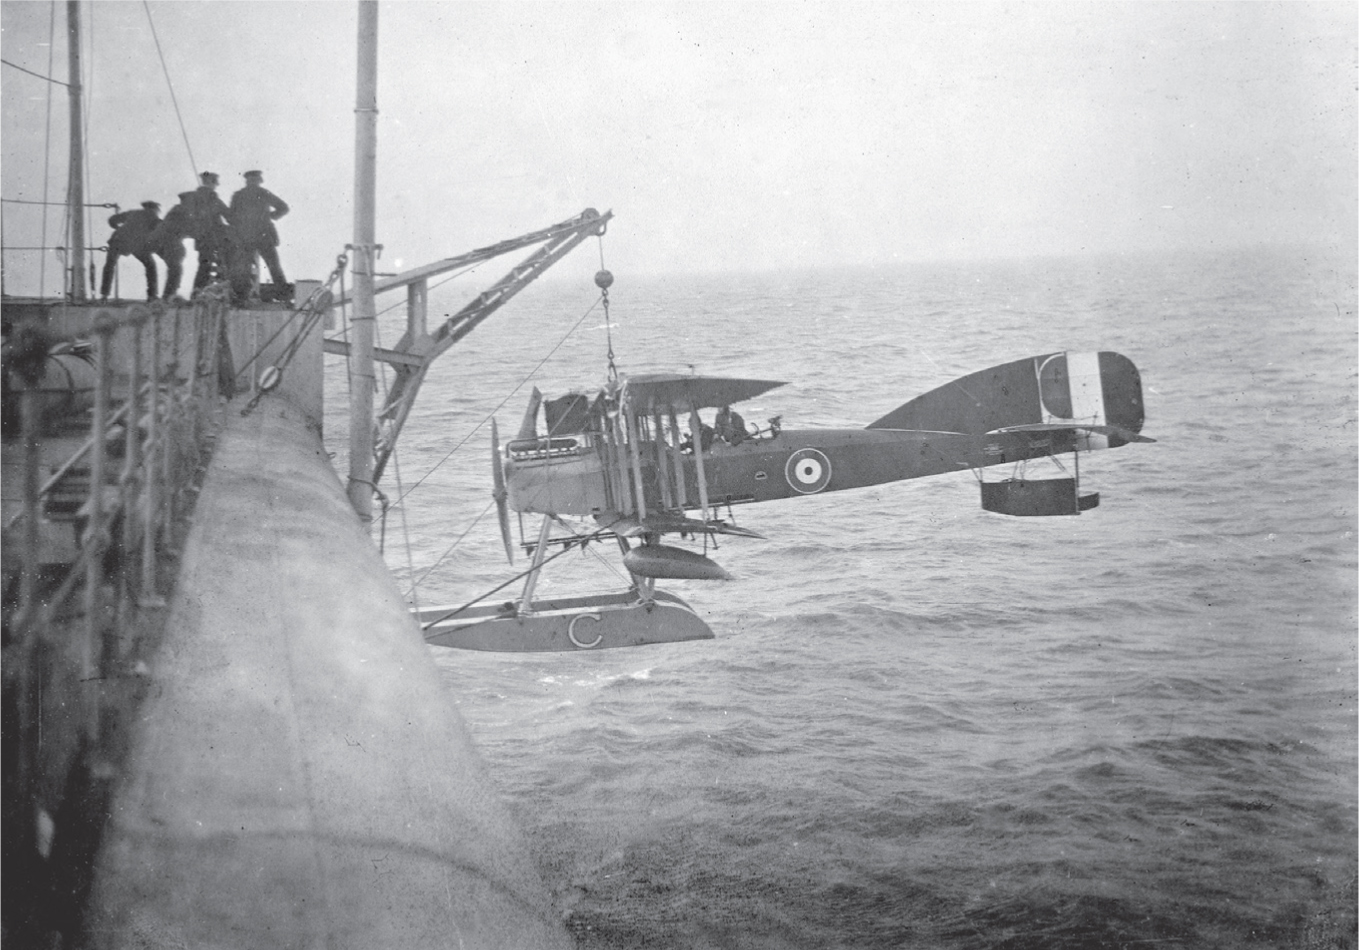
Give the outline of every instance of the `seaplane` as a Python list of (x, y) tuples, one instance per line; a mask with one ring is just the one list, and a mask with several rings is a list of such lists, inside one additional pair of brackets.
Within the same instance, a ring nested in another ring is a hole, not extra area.
[[(1079, 454), (1156, 441), (1140, 434), (1145, 417), (1140, 374), (1131, 360), (1115, 352), (1057, 352), (1021, 359), (967, 375), (913, 399), (861, 428), (786, 429), (777, 415), (762, 425), (748, 425), (733, 407), (786, 384), (780, 381), (677, 374), (618, 376), (611, 363), (609, 383), (596, 392), (571, 392), (547, 401), (535, 387), (518, 434), (502, 446), (494, 419), (491, 427), (493, 492), (507, 558), (515, 560), (508, 512), (520, 514), (520, 545), (529, 556), (529, 567), (497, 590), (523, 579), (522, 594), (512, 601), (431, 607), (415, 611), (428, 643), (444, 647), (505, 652), (578, 651), (713, 638), (712, 630), (682, 598), (655, 588), (658, 579), (729, 580), (731, 575), (705, 552), (713, 536), (764, 537), (731, 519), (733, 506), (822, 494), (971, 469), (979, 478), (982, 509), (1006, 516), (1075, 516), (1098, 506), (1099, 494), (1080, 490)], [(632, 585), (622, 592), (534, 600), (535, 584), (547, 563), (571, 549), (609, 538), (617, 542)], [(1057, 477), (1029, 477), (1028, 462), (1057, 464)], [(536, 540), (525, 540), (524, 515), (542, 516)], [(668, 536), (703, 542), (704, 552), (662, 542)], [(1009, 477), (987, 481), (981, 470), (1013, 465)], [(1058, 459), (1071, 454), (1069, 470)]]

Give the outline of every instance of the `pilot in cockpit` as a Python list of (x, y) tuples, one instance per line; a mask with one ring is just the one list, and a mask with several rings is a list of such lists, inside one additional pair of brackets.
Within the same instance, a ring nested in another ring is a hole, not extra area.
[(719, 411), (715, 420), (716, 432), (719, 438), (731, 445), (735, 446), (746, 440), (749, 435), (743, 418), (728, 405), (724, 405)]

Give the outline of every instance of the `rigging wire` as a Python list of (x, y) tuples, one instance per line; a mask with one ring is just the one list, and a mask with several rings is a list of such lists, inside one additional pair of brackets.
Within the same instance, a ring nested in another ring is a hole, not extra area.
[(590, 549), (589, 542), (604, 536), (601, 530), (596, 530), (589, 535), (581, 535), (574, 531), (571, 526), (560, 518), (555, 518), (556, 522), (567, 530), (576, 538), (582, 541), (582, 553), (588, 553), (607, 568), (621, 581), (625, 583), (632, 583), (615, 566), (612, 562), (605, 558), (598, 549)]
[(407, 496), (411, 493), (475, 435), (490, 419), (492, 415), (503, 407), (523, 386), (527, 384), (542, 367), (580, 326), (599, 304), (599, 301), (595, 301), (557, 343), (509, 393), (459, 442), (404, 494), (399, 496), (395, 504), (400, 505)]
[[(414, 577), (415, 571), (406, 510), (401, 506), (402, 525), (407, 557), (409, 576)], [(394, 445), (392, 454), (398, 494), (397, 507), (407, 493), (403, 488), (399, 457)], [(418, 599), (414, 591), (433, 568), (456, 547), (457, 541), (415, 582), (406, 596), (413, 600), (418, 610)], [(340, 314), (341, 330), (340, 338), (344, 343), (349, 344), (348, 302), (342, 305)], [(352, 393), (354, 376), (352, 365), (352, 351), (347, 348), (345, 358), (347, 392)], [(476, 269), (480, 264), (473, 264), (451, 274), (428, 289), (436, 289), (443, 284)], [(401, 306), (401, 301), (397, 302), (375, 314), (375, 333), (380, 347), (380, 322), (376, 319)], [(389, 389), (385, 363), (380, 370), (384, 399)], [(341, 300), (348, 300), (342, 272), (339, 278)], [(386, 515), (393, 506), (385, 502), (383, 507), (384, 529)], [(469, 527), (469, 531), (480, 520), (479, 516)]]
[[(408, 524), (403, 502), (412, 493), (463, 446), (525, 385), (573, 334), (601, 302), (596, 300), (556, 344), (486, 417), (408, 489), (403, 489), (400, 482), (399, 460), (393, 447), (393, 457), (398, 483), (398, 499), (384, 510), (394, 507), (401, 507), (407, 548), (409, 573), (414, 578), (413, 558), (409, 539)], [(438, 559), (413, 582), (406, 596), (413, 598), (418, 587), (428, 576), (457, 546), (480, 521), (495, 503), (493, 499), (458, 538), (454, 540)], [(454, 279), (480, 268), (479, 262), (451, 274), (428, 289), (433, 290)], [(351, 365), (352, 354), (346, 352), (346, 367), (348, 387), (352, 392), (353, 380)], [(342, 311), (340, 339), (347, 343), (349, 327)], [(374, 316), (381, 316), (401, 305), (399, 301)], [(381, 371), (384, 390), (388, 387), (385, 365)], [(345, 299), (343, 276), (341, 276), (341, 299)]]
[(152, 18), (149, 0), (143, 0), (143, 5), (151, 32), (165, 77), (180, 129), (188, 154), (191, 166), (191, 176), (196, 178), (198, 169), (184, 124), (168, 69)]
[[(407, 513), (403, 505), (400, 510), (402, 523), (403, 539), (406, 553), (408, 576), (413, 576), (415, 572)], [(399, 498), (402, 490), (402, 481), (399, 458), (399, 453), (394, 445), (391, 454), (393, 463), (397, 490)], [(419, 601), (416, 592), (418, 585), (413, 585), (410, 594), (414, 608), (419, 610)]]
[[(518, 580), (540, 569), (548, 563), (566, 554), (575, 542), (571, 542), (555, 553), (476, 598), (452, 610), (433, 620), (420, 623), (422, 631), (427, 630), (433, 626), (458, 614)], [(608, 534), (607, 529), (602, 529), (590, 536), (582, 539), (582, 543), (588, 544), (588, 542), (604, 537)]]
[(7, 60), (0, 58), (0, 63), (6, 65), (35, 77), (54, 84), (69, 88), (69, 84), (49, 76), (44, 76), (41, 74), (25, 68)]
[[(340, 321), (341, 331), (338, 339), (345, 344), (346, 394), (352, 396), (353, 384), (353, 374), (352, 351), (349, 346), (349, 330), (350, 326), (348, 297), (344, 282), (343, 275), (340, 277), (340, 300), (345, 301), (340, 308)], [(476, 269), (480, 264), (473, 264), (451, 274), (428, 289), (436, 289), (444, 283)], [(378, 318), (401, 305), (400, 301), (374, 314), (375, 325)], [(327, 339), (337, 339), (333, 337)]]
[[(93, 93), (94, 75), (94, 48), (95, 50), (93, 4), (89, 3), (87, 21), (89, 25), (88, 35), (89, 55), (82, 58), (82, 62), (87, 64), (87, 76), (83, 77), (84, 91), (84, 105), (82, 112), (84, 143), (81, 153), (82, 167), (79, 171), (85, 183), (84, 192), (86, 203), (93, 193), (90, 169), (91, 114), (94, 97)], [(85, 220), (82, 231), (88, 244), (93, 244), (91, 220), (88, 207), (83, 206), (75, 211)], [(92, 253), (88, 260), (89, 277), (90, 281), (89, 289), (92, 294), (98, 287), (95, 276), (96, 268)], [(85, 275), (81, 275), (82, 282)]]
[[(52, 99), (50, 84), (47, 89), (45, 137), (44, 135), (44, 158), (43, 199), (45, 203), (50, 200), (50, 159)], [(52, 72), (55, 42), (56, 3), (50, 7), (49, 34), (49, 52), (48, 73)], [(40, 256), (38, 297), (45, 297), (45, 277), (46, 251), (42, 250)], [(48, 210), (46, 204), (43, 205), (40, 248), (47, 248), (47, 238)]]
[(428, 576), (458, 545), (480, 522), (495, 504), (494, 497), (468, 526), (461, 535), (457, 537), (432, 565), (423, 572), (418, 579), (413, 582), (411, 590), (406, 593), (408, 597), (413, 596), (415, 590)]
[[(406, 509), (402, 505), (400, 511), (407, 564), (408, 575), (413, 577), (415, 571)], [(396, 444), (391, 446), (391, 457), (393, 464), (398, 498), (402, 497), (403, 490), (399, 456)], [(388, 382), (386, 365), (383, 361), (379, 370), (383, 395), (383, 401), (385, 406), (390, 389)], [(374, 319), (375, 343), (381, 347), (381, 328), (380, 321)], [(419, 609), (418, 597), (414, 594), (417, 587), (413, 586), (410, 593), (415, 609)], [(385, 533), (386, 516), (390, 508), (390, 504), (383, 503), (383, 524)]]
[[(595, 302), (586, 311), (558, 342), (502, 401), (437, 463), (408, 490), (399, 495), (395, 505), (403, 507), (404, 499), (417, 488), (481, 429), (492, 416), (507, 403), (512, 396), (526, 385), (594, 310), (599, 302)], [(440, 557), (415, 580), (407, 596), (413, 596), (414, 591), (443, 560), (447, 557), (481, 520), (495, 503), (493, 498), (461, 535), (453, 541)]]

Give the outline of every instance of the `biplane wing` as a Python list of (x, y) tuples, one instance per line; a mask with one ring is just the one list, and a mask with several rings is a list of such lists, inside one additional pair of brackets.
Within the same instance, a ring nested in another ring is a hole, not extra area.
[(748, 400), (786, 384), (785, 382), (738, 378), (672, 374), (646, 374), (627, 377), (623, 386), (622, 401), (635, 411), (643, 413), (664, 412), (688, 413), (692, 410), (728, 406)]
[[(1153, 440), (1139, 434), (1145, 420), (1140, 376), (1132, 361), (1118, 353), (1056, 353), (1026, 358), (967, 375), (909, 401), (861, 429), (787, 430), (772, 419), (768, 428), (725, 433), (702, 421), (700, 411), (751, 399), (783, 384), (772, 380), (652, 373), (626, 378), (620, 388), (591, 397), (581, 394), (557, 401), (570, 408), (548, 416), (550, 438), (513, 441), (507, 449), (505, 472), (510, 506), (518, 511), (589, 517), (606, 513), (630, 538), (664, 534), (715, 534), (713, 508), (855, 488), (967, 469), (976, 470)], [(986, 509), (1009, 514), (1039, 513), (993, 506)], [(1073, 503), (1066, 514), (1086, 510)], [(697, 524), (685, 512), (699, 512)]]
[[(1140, 376), (1132, 362), (1118, 353), (1059, 353), (1018, 360), (959, 378), (898, 407), (863, 428), (787, 429), (774, 417), (764, 426), (748, 427), (730, 407), (785, 384), (770, 380), (674, 374), (635, 375), (595, 393), (571, 393), (547, 401), (535, 390), (517, 438), (494, 450), (496, 507), (545, 516), (536, 543), (520, 541), (533, 557), (521, 599), (500, 609), (439, 618), (440, 642), (485, 649), (500, 629), (528, 644), (505, 649), (586, 649), (710, 636), (704, 622), (681, 601), (654, 588), (657, 578), (729, 579), (729, 573), (706, 555), (711, 535), (762, 536), (729, 520), (734, 505), (799, 497), (971, 469), (979, 477), (982, 509), (1009, 516), (1077, 515), (1098, 506), (1099, 495), (1079, 491), (1080, 453), (1155, 441), (1140, 434), (1145, 419)], [(602, 535), (616, 538), (633, 583), (630, 598), (587, 600), (560, 612), (532, 599), (548, 546), (586, 544)], [(995, 482), (980, 478), (986, 468), (1054, 459), (1071, 453), (1075, 471), (1054, 479), (1017, 476)], [(599, 527), (592, 535), (553, 538), (551, 526), (564, 516), (593, 519)], [(666, 534), (704, 538), (703, 553), (659, 543)], [(719, 408), (710, 426), (699, 413)], [(539, 436), (539, 410), (547, 427)]]

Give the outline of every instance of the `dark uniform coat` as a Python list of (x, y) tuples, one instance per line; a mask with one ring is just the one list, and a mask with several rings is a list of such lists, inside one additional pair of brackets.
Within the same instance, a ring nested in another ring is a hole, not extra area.
[(169, 210), (149, 238), (149, 250), (166, 261), (167, 271), (164, 295), (167, 299), (175, 295), (178, 290), (182, 274), (182, 267), (186, 254), (184, 239), (193, 233), (192, 207), (196, 192), (190, 191), (178, 194), (179, 202)]
[(253, 249), (271, 248), (279, 246), (279, 237), (273, 221), (287, 214), (290, 207), (282, 200), (260, 185), (248, 184), (233, 194), (229, 211), (229, 219), (242, 246)]
[(114, 233), (110, 236), (108, 244), (109, 251), (121, 255), (136, 256), (150, 249), (149, 244), (151, 235), (162, 221), (155, 211), (145, 208), (137, 208), (112, 215), (108, 220), (108, 225), (114, 229)]
[(190, 208), (190, 217), (191, 225), (190, 236), (194, 238), (197, 246), (201, 246), (205, 242), (215, 246), (226, 244), (228, 233), (229, 209), (212, 188), (208, 186), (200, 186), (195, 192)]
[(179, 203), (170, 209), (150, 237), (150, 249), (165, 259), (169, 259), (168, 255), (177, 255), (181, 260), (185, 255), (183, 240), (193, 235), (192, 204), (196, 196), (195, 192), (179, 193)]

